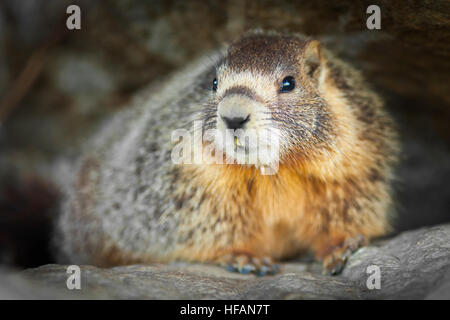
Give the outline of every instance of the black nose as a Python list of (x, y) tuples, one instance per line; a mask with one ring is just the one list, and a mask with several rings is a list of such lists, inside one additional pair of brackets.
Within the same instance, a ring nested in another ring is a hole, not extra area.
[(222, 116), (222, 118), (226, 124), (229, 129), (233, 129), (234, 130), (238, 129), (243, 128), (246, 123), (250, 120), (250, 116), (249, 114), (246, 118), (240, 117), (230, 118)]

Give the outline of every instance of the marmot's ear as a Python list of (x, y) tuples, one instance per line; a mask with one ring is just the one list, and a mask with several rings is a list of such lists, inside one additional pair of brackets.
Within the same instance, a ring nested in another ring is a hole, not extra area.
[(312, 81), (317, 85), (319, 81), (320, 75), (324, 68), (324, 60), (322, 54), (321, 46), (319, 41), (315, 40), (312, 40), (307, 42), (304, 49), (304, 53), (303, 68), (306, 75), (311, 78)]

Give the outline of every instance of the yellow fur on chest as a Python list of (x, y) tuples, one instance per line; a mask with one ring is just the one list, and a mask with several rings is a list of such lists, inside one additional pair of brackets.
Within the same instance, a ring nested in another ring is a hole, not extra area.
[[(314, 213), (307, 212), (306, 205), (309, 201), (313, 201), (310, 184), (308, 180), (286, 167), (281, 166), (277, 174), (273, 175), (262, 175), (252, 167), (245, 167), (228, 165), (212, 165), (202, 168), (195, 176), (195, 182), (205, 187), (205, 192), (212, 197), (211, 201), (221, 203), (219, 210), (224, 210), (223, 214), (233, 226), (233, 230), (238, 233), (243, 230), (241, 239), (237, 234), (237, 249), (247, 250), (263, 256), (267, 255), (278, 258), (291, 254), (307, 244), (300, 240), (305, 237), (305, 233), (314, 232)], [(202, 208), (205, 216), (210, 213), (211, 204)], [(320, 220), (316, 223), (320, 225)]]

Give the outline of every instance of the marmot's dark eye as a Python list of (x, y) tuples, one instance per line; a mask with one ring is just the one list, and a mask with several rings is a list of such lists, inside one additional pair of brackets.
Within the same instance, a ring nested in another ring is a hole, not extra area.
[(216, 78), (213, 80), (213, 84), (212, 89), (214, 91), (218, 90), (217, 89), (218, 82)]
[(293, 90), (295, 87), (295, 80), (292, 76), (288, 76), (283, 79), (280, 91), (284, 93), (284, 92), (288, 92)]

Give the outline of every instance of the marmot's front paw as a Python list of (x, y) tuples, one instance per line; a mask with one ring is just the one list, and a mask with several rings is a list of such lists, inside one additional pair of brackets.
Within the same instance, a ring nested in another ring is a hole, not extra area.
[(355, 237), (346, 239), (343, 244), (332, 249), (329, 254), (325, 256), (322, 260), (323, 270), (323, 274), (330, 275), (336, 275), (341, 273), (349, 257), (353, 253), (358, 249), (363, 246), (367, 243), (366, 239), (362, 235), (358, 235)]
[(273, 262), (271, 258), (267, 257), (262, 258), (258, 258), (254, 257), (249, 254), (244, 254), (240, 253), (238, 254), (229, 254), (224, 256), (219, 260), (219, 264), (224, 267), (229, 271), (234, 272), (238, 272), (244, 274), (248, 274), (252, 273), (258, 276), (271, 275), (276, 274), (279, 270), (279, 266)]

